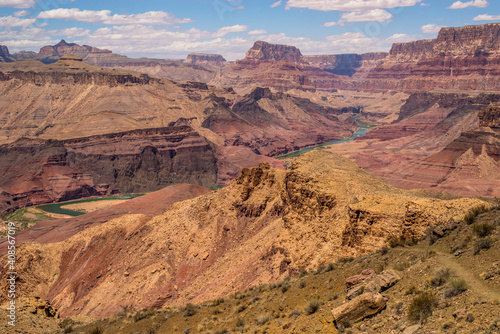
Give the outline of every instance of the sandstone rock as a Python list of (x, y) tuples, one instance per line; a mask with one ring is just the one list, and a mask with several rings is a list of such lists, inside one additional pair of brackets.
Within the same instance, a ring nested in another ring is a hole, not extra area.
[(391, 269), (389, 270), (385, 270), (377, 275), (366, 284), (364, 288), (364, 293), (371, 293), (380, 292), (385, 290), (391, 287), (398, 282), (401, 278), (397, 271)]
[(418, 333), (416, 332), (420, 329), (420, 325), (417, 324), (417, 325), (410, 326), (405, 328), (405, 331), (404, 329), (403, 334), (413, 334)]
[(354, 298), (363, 294), (364, 290), (364, 285), (358, 285), (360, 286), (356, 286), (348, 290), (347, 295), (347, 299), (350, 300)]
[(280, 61), (284, 59), (292, 63), (300, 63), (302, 59), (302, 55), (299, 49), (293, 46), (275, 44), (271, 44), (266, 42), (258, 41), (254, 43), (252, 48), (247, 51), (245, 59), (265, 60), (270, 61)]
[(368, 279), (369, 279), (375, 275), (375, 272), (371, 269), (364, 269), (360, 274), (356, 275), (350, 277), (345, 280), (345, 284), (347, 288), (348, 289)]
[(196, 65), (203, 65), (215, 67), (224, 67), (227, 63), (226, 59), (221, 55), (215, 54), (190, 53), (184, 62)]
[(493, 106), (493, 105), (479, 112), (478, 116), (479, 118), (479, 124), (481, 127), (500, 128), (500, 106)]
[(11, 62), (16, 60), (11, 56), (7, 47), (8, 46), (0, 45), (0, 63), (5, 62)]
[(378, 293), (365, 293), (342, 305), (332, 310), (333, 317), (336, 324), (352, 324), (374, 314), (379, 313), (386, 305), (386, 300)]

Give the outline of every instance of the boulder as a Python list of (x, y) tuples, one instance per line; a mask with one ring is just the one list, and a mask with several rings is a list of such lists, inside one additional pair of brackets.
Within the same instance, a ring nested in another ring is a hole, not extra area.
[(397, 271), (393, 270), (386, 270), (381, 273), (377, 275), (369, 282), (365, 285), (364, 289), (364, 293), (371, 293), (380, 292), (385, 290), (389, 288), (398, 282), (401, 278)]
[(332, 310), (333, 319), (336, 324), (351, 324), (377, 313), (386, 307), (386, 301), (383, 296), (378, 293), (365, 293)]
[(372, 269), (364, 269), (360, 274), (356, 275), (350, 277), (345, 280), (345, 284), (348, 289), (368, 279), (372, 278), (375, 273)]

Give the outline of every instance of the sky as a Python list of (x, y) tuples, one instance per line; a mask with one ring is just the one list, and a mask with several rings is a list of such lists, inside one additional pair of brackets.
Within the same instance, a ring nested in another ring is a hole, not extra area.
[(500, 22), (500, 1), (494, 0), (283, 0), (125, 0), (118, 1), (103, 0), (0, 0), (0, 45), (6, 45), (11, 53), (24, 50), (37, 52), (42, 46), (55, 44), (64, 38), (67, 42), (98, 47), (131, 57), (169, 58), (180, 59), (193, 52), (222, 54), (227, 60), (241, 59), (256, 40), (298, 46), (304, 55), (352, 53), (361, 53), (377, 51), (389, 51), (392, 43), (435, 38), (441, 27), (453, 27)]

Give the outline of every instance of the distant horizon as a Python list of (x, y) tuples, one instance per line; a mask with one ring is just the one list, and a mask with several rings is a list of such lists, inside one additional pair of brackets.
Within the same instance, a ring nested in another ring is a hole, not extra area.
[(174, 1), (144, 0), (139, 3), (128, 3), (106, 0), (0, 0), (0, 45), (6, 45), (11, 53), (22, 51), (38, 52), (41, 47), (56, 44), (62, 39), (80, 45), (88, 45), (133, 58), (145, 57), (155, 59), (185, 59), (189, 53), (221, 54), (228, 62), (244, 58), (245, 53), (258, 39), (274, 44), (294, 45), (305, 55), (358, 54), (373, 52), (389, 52), (392, 44), (434, 38), (442, 27), (459, 27), (500, 22), (500, 3), (483, 0), (458, 1), (450, 0), (253, 0), (186, 0), (181, 3)]

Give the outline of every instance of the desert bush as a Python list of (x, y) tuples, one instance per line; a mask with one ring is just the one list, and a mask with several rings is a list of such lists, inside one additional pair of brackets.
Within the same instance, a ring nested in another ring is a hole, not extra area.
[(299, 316), (301, 313), (299, 310), (295, 309), (291, 312), (291, 313), (289, 317), (293, 317), (291, 316), (295, 317)]
[(482, 238), (476, 241), (474, 245), (474, 255), (475, 255), (479, 254), (481, 250), (485, 249), (489, 249), (492, 246), (493, 242), (491, 238), (489, 237), (484, 237), (486, 238)]
[(477, 206), (469, 210), (464, 217), (464, 221), (469, 225), (470, 225), (475, 222), (474, 221), (477, 216), (483, 213), (488, 211), (489, 209), (486, 205), (482, 204), (482, 205)]
[(264, 325), (266, 323), (270, 320), (270, 315), (266, 313), (266, 314), (259, 315), (256, 320), (257, 325), (260, 326)]
[(404, 261), (402, 262), (398, 262), (393, 265), (393, 268), (399, 271), (403, 271), (411, 266), (413, 264), (409, 261)]
[(245, 323), (244, 325), (244, 320), (240, 318), (237, 318), (236, 322), (236, 326), (239, 327), (244, 327)]
[(350, 256), (346, 256), (348, 257), (342, 257), (338, 259), (338, 262), (343, 264), (344, 263), (348, 263), (353, 261), (354, 259), (354, 257)]
[(185, 306), (184, 313), (184, 317), (190, 317), (196, 314), (197, 311), (195, 306), (193, 304), (189, 303)]
[(64, 333), (72, 333), (73, 331), (73, 327), (72, 325), (68, 325), (68, 326), (64, 328)]
[(243, 305), (239, 305), (236, 310), (237, 313), (240, 313), (244, 311), (245, 309), (246, 311), (247, 305), (241, 304)]
[(299, 285), (300, 288), (302, 288), (306, 287), (307, 283), (305, 281), (301, 281)]
[(153, 309), (143, 309), (135, 314), (133, 318), (134, 321), (137, 322), (143, 319), (148, 318), (156, 314), (156, 311)]
[(213, 333), (215, 334), (229, 334), (230, 332), (226, 329), (221, 329), (223, 330), (219, 330), (215, 332)]
[(315, 299), (310, 300), (306, 306), (305, 306), (304, 310), (307, 315), (313, 314), (314, 313), (320, 308), (321, 304), (319, 300), (315, 298)]
[(425, 291), (420, 293), (415, 297), (413, 299), (409, 306), (408, 311), (408, 318), (412, 321), (416, 322), (420, 321), (424, 321), (430, 316), (431, 316), (437, 304), (437, 299), (431, 291)]
[(458, 295), (466, 291), (468, 288), (466, 281), (462, 278), (454, 278), (450, 280), (450, 286), (445, 292), (445, 297), (448, 298)]
[(437, 287), (442, 285), (446, 283), (450, 277), (451, 275), (451, 270), (448, 268), (442, 268), (438, 270), (437, 270), (433, 278), (431, 278), (430, 282), (432, 286)]
[(91, 329), (88, 331), (87, 330), (87, 334), (102, 334), (104, 332), (102, 328), (102, 327), (95, 325), (97, 326), (95, 326)]
[(290, 288), (290, 284), (286, 283), (284, 283), (281, 285), (281, 289), (282, 293), (284, 293)]
[(389, 247), (385, 246), (383, 246), (379, 251), (381, 255), (386, 255), (389, 251)]
[(482, 222), (484, 223), (478, 223), (473, 225), (473, 231), (480, 237), (485, 237), (491, 234), (495, 227), (494, 225), (487, 222)]
[(392, 248), (398, 247), (400, 246), (404, 246), (405, 244), (405, 240), (402, 238), (393, 238), (389, 240), (389, 246)]

